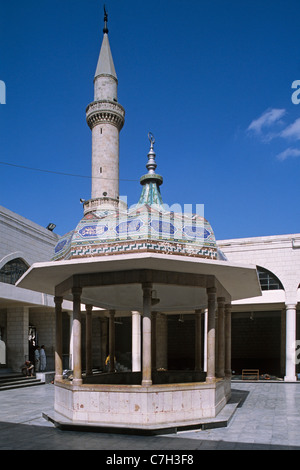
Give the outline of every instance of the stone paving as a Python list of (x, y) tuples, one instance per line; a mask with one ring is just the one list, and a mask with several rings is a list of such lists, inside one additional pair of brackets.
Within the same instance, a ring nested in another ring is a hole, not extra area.
[(193, 431), (186, 431), (175, 434), (152, 436), (142, 436), (88, 432), (64, 431), (56, 428), (42, 417), (43, 412), (50, 412), (53, 408), (54, 386), (50, 384), (16, 390), (0, 391), (1, 406), (0, 411), (0, 450), (103, 450), (112, 452), (123, 451), (163, 451), (230, 450), (300, 450), (300, 383), (284, 383), (233, 383), (232, 388), (236, 393), (240, 393), (243, 400), (227, 427), (217, 429)]

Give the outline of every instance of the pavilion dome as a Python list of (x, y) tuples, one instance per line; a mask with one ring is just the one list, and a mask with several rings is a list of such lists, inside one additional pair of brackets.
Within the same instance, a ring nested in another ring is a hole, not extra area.
[(151, 146), (148, 155), (147, 174), (141, 177), (140, 182), (143, 188), (138, 203), (129, 209), (96, 210), (86, 213), (74, 230), (61, 237), (56, 246), (54, 252), (53, 260), (64, 260), (119, 254), (150, 252), (214, 259), (224, 259), (217, 246), (213, 230), (208, 221), (201, 215), (183, 212), (173, 212), (168, 206), (164, 205), (160, 190), (163, 178), (154, 172), (156, 168), (155, 155), (153, 148), (154, 140), (151, 135)]

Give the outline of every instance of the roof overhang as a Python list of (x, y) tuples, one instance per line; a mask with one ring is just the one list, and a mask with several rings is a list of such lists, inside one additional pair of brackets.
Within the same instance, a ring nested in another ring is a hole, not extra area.
[[(146, 270), (170, 272), (188, 276), (209, 276), (215, 279), (219, 287), (219, 295), (224, 293), (232, 300), (237, 300), (260, 296), (261, 290), (255, 266), (235, 264), (225, 261), (219, 261), (207, 259), (150, 253), (139, 253), (141, 254), (110, 255), (97, 258), (87, 258), (64, 261), (58, 261), (34, 264), (22, 277), (17, 284), (19, 287), (51, 295), (57, 295), (56, 288), (75, 276), (91, 274), (91, 275), (109, 273), (124, 273), (137, 270)], [(101, 287), (91, 286), (85, 288), (83, 303), (88, 303), (104, 308), (128, 309), (141, 307), (141, 286), (132, 282), (127, 285), (126, 280), (119, 283), (115, 282)], [(157, 290), (157, 296), (162, 299), (155, 310), (162, 311), (179, 311), (186, 310), (191, 304), (202, 308), (206, 298), (206, 291), (202, 288), (197, 289), (191, 285), (181, 286), (179, 290), (175, 285), (164, 285), (160, 275), (158, 282), (154, 282), (153, 288)], [(63, 298), (71, 300), (71, 295), (67, 294)]]
[[(25, 307), (43, 308), (43, 310), (54, 309), (55, 305), (53, 299), (53, 297), (43, 293), (31, 290), (19, 288), (14, 285), (3, 283), (0, 282), (0, 308), (15, 308), (20, 306)], [(64, 310), (72, 310), (72, 305), (65, 301), (63, 305)]]

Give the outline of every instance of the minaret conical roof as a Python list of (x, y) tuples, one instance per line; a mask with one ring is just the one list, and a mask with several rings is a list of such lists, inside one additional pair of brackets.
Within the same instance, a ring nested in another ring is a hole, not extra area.
[(99, 76), (100, 75), (111, 75), (116, 78), (117, 78), (111, 51), (108, 37), (108, 33), (104, 32), (103, 39), (99, 57), (96, 70), (95, 77)]

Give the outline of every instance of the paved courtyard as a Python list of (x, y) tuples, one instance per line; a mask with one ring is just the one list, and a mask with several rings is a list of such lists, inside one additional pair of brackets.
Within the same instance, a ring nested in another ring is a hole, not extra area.
[(110, 452), (125, 451), (150, 451), (167, 450), (171, 452), (201, 450), (281, 450), (300, 450), (300, 383), (232, 383), (233, 393), (239, 393), (243, 400), (227, 427), (216, 429), (196, 431), (187, 431), (174, 434), (155, 436), (140, 436), (89, 432), (65, 431), (56, 428), (42, 417), (42, 412), (50, 412), (53, 408), (54, 388), (51, 384), (15, 390), (4, 391), (0, 392), (1, 405), (0, 410), (0, 450), (105, 450)]

